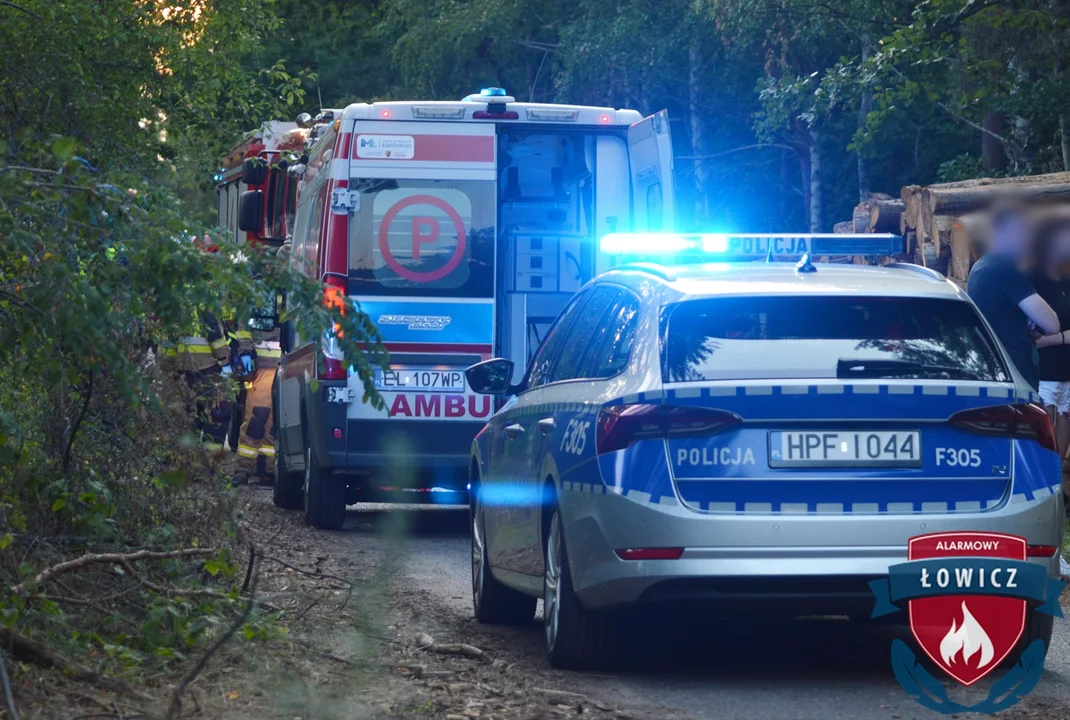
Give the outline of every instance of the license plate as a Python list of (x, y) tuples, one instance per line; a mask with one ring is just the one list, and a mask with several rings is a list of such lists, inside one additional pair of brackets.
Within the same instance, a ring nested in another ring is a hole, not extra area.
[(771, 431), (769, 435), (769, 467), (921, 467), (920, 431)]
[(356, 390), (345, 386), (326, 387), (326, 401), (329, 403), (350, 403), (356, 400)]
[(466, 389), (465, 371), (458, 369), (415, 368), (395, 368), (386, 371), (375, 369), (375, 386), (378, 390), (398, 392), (424, 392), (433, 391), (443, 393), (464, 393)]

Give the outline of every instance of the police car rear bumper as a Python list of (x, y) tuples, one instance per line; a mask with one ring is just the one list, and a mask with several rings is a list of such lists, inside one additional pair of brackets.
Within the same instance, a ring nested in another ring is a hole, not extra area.
[[(906, 560), (908, 538), (926, 533), (957, 530), (983, 530), (1024, 536), (1029, 544), (1061, 546), (1065, 521), (1062, 497), (1058, 495), (1036, 501), (1006, 505), (983, 513), (888, 515), (701, 515), (676, 504), (649, 505), (612, 493), (576, 492), (562, 489), (560, 505), (574, 588), (586, 607), (596, 607), (663, 601), (781, 602), (785, 609), (807, 614), (816, 613), (862, 612), (873, 603), (866, 581), (887, 575), (889, 566)], [(616, 551), (630, 548), (684, 548), (676, 560), (621, 560)], [(1057, 556), (1030, 560), (1046, 567), (1053, 578), (1060, 574)]]

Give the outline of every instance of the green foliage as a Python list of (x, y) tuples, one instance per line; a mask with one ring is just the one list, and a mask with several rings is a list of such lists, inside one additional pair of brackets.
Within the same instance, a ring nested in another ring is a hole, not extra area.
[[(215, 459), (188, 440), (194, 399), (186, 384), (160, 375), (154, 354), (163, 340), (188, 333), (203, 311), (239, 316), (269, 287), (287, 294), (287, 316), (307, 338), (337, 325), (347, 360), (365, 381), (368, 402), (377, 402), (371, 366), (386, 359), (372, 321), (354, 306), (325, 308), (322, 288), (272, 255), (224, 244), (219, 253), (205, 254), (191, 243), (215, 225), (212, 170), (241, 133), (268, 119), (291, 116), (303, 109), (313, 74), (281, 57), (258, 63), (264, 37), (280, 30), (272, 2), (176, 3), (163, 0), (90, 4), (76, 0), (23, 0), (0, 5), (0, 268), (0, 581), (10, 588), (66, 555), (93, 548), (222, 546), (192, 574), (187, 560), (136, 569), (176, 595), (104, 565), (87, 580), (69, 599), (6, 597), (0, 601), (2, 622), (55, 643), (65, 653), (121, 673), (146, 664), (172, 663), (228, 625), (243, 602), (232, 587), (242, 579), (227, 547), (235, 536)], [(122, 612), (111, 613), (94, 602), (110, 586), (125, 598)], [(271, 635), (269, 617), (250, 620), (255, 639)], [(218, 400), (234, 395), (233, 382), (218, 385)], [(222, 588), (206, 594), (188, 590), (204, 583)]]

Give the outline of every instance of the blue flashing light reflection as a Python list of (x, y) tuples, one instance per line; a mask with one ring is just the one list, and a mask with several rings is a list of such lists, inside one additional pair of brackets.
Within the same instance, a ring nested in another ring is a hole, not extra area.
[(536, 490), (529, 485), (518, 483), (514, 484), (508, 483), (485, 483), (480, 486), (479, 497), (485, 506), (498, 506), (502, 507), (525, 506), (532, 504)]
[(686, 236), (669, 233), (610, 233), (601, 238), (599, 246), (601, 252), (614, 255), (660, 255), (678, 253), (691, 248), (692, 244)]

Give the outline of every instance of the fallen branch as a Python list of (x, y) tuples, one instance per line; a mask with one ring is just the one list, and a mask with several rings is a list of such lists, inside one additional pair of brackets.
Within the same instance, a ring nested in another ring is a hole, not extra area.
[(347, 587), (352, 588), (353, 586), (352, 582), (338, 576), (317, 571), (305, 570), (272, 556), (261, 556), (262, 561), (266, 560), (275, 562), (294, 571), (310, 577), (323, 578), (335, 580), (344, 583)]
[(482, 650), (476, 647), (466, 644), (459, 643), (455, 644), (434, 644), (424, 647), (425, 650), (440, 654), (457, 655), (475, 658), (481, 658), (484, 654)]
[(569, 691), (547, 688), (541, 688), (535, 687), (533, 691), (541, 694), (567, 701), (583, 703), (607, 712), (610, 708), (603, 704), (592, 700), (587, 696), (581, 693)]
[(130, 687), (121, 681), (105, 676), (75, 662), (62, 657), (42, 644), (14, 630), (7, 628), (0, 628), (0, 644), (9, 649), (14, 656), (23, 661), (32, 663), (44, 668), (54, 668), (73, 679), (94, 684), (100, 687), (134, 697), (144, 702), (151, 702), (152, 698)]
[(29, 595), (27, 599), (34, 600), (40, 600), (58, 603), (65, 603), (88, 607), (96, 610), (106, 616), (114, 614), (115, 611), (109, 610), (98, 604), (92, 601), (83, 599), (34, 593), (36, 594)]
[(11, 592), (16, 595), (22, 595), (26, 593), (29, 587), (35, 587), (59, 575), (86, 567), (90, 565), (105, 563), (120, 564), (127, 562), (151, 559), (169, 559), (212, 554), (217, 551), (213, 548), (187, 548), (173, 551), (161, 552), (145, 550), (127, 554), (119, 553), (90, 554), (84, 555), (78, 558), (51, 566), (40, 573), (29, 583), (21, 583), (12, 587)]
[[(181, 698), (189, 686), (201, 673), (210, 659), (247, 621), (257, 603), (255, 599), (255, 595), (258, 579), (258, 575), (254, 569), (249, 590), (249, 599), (244, 612), (229, 627), (226, 632), (209, 647), (194, 666), (184, 677), (173, 693), (167, 715), (167, 720), (173, 720), (181, 714)], [(257, 556), (255, 544), (251, 553), (251, 559), (254, 564)]]

